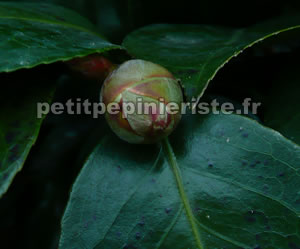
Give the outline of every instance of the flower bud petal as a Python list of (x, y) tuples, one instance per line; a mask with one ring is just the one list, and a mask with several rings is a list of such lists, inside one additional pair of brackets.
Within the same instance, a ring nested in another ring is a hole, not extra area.
[[(183, 100), (182, 91), (178, 82), (168, 70), (154, 63), (142, 60), (130, 60), (121, 65), (108, 76), (103, 85), (101, 92), (101, 101), (106, 105), (113, 102), (120, 104), (121, 113), (115, 114), (106, 113), (105, 116), (111, 129), (122, 139), (130, 143), (154, 143), (169, 135), (175, 128), (181, 119), (180, 106)], [(171, 102), (176, 103), (179, 108), (178, 114), (169, 114), (166, 105)]]

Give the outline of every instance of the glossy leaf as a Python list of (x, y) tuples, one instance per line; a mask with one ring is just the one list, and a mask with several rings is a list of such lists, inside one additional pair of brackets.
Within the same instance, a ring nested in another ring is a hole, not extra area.
[(75, 57), (79, 57), (94, 53), (107, 51), (113, 49), (120, 49), (121, 47), (110, 43), (96, 32), (92, 24), (82, 17), (74, 12), (58, 6), (46, 4), (14, 3), (0, 2), (0, 72), (8, 72), (23, 68), (30, 68), (40, 64), (46, 64), (58, 61), (65, 61)]
[(137, 58), (148, 60), (162, 65), (168, 68), (174, 75), (182, 80), (188, 100), (194, 97), (201, 97), (210, 82), (221, 68), (235, 56), (239, 55), (243, 50), (271, 36), (300, 27), (300, 22), (299, 17), (295, 17), (284, 17), (251, 27), (242, 29), (233, 29), (222, 27), (203, 25), (186, 25), (156, 24), (144, 27), (129, 34), (125, 39), (123, 44), (131, 55)]
[(59, 249), (83, 248), (88, 249), (113, 248), (173, 248), (171, 249), (196, 248), (204, 249), (209, 248), (251, 249), (255, 248), (282, 249), (296, 248), (300, 243), (298, 231), (300, 223), (300, 178), (299, 173), (300, 147), (281, 136), (278, 132), (262, 126), (255, 121), (237, 115), (212, 115), (205, 116), (188, 116), (171, 138), (171, 142), (165, 141), (162, 146), (142, 146), (128, 145), (109, 133), (99, 145), (86, 162), (72, 189), (71, 196), (62, 223), (62, 233)]
[[(141, 11), (135, 10), (133, 4), (134, 6), (136, 0), (132, 1), (116, 0), (91, 0), (87, 1), (77, 0), (32, 0), (29, 2), (42, 3), (49, 3), (65, 7), (65, 8), (73, 10), (83, 16), (90, 20), (96, 27), (99, 32), (105, 36), (108, 40), (118, 44), (122, 41), (125, 35), (129, 32), (130, 27), (132, 31), (132, 19), (135, 19), (137, 14), (142, 15)], [(26, 0), (13, 0), (19, 2), (26, 2)]]
[(41, 86), (40, 82), (36, 82), (36, 84), (30, 85), (33, 81), (37, 81), (37, 79), (31, 79), (31, 82), (27, 81), (23, 78), (19, 85), (16, 85), (16, 81), (22, 78), (17, 79), (13, 77), (1, 75), (0, 81), (3, 85), (0, 94), (0, 196), (2, 196), (7, 190), (17, 172), (21, 170), (28, 155), (37, 138), (44, 116), (41, 118), (37, 118), (37, 103), (50, 102), (53, 94), (53, 87), (45, 86)]

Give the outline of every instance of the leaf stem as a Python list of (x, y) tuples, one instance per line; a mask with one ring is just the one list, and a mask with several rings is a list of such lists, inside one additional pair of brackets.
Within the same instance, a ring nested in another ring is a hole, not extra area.
[(174, 153), (170, 144), (168, 140), (168, 138), (165, 138), (162, 143), (166, 154), (169, 160), (169, 163), (171, 167), (175, 177), (177, 184), (180, 196), (183, 202), (186, 212), (188, 220), (190, 223), (192, 230), (193, 234), (194, 234), (197, 246), (200, 249), (204, 249), (204, 248), (201, 241), (200, 236), (194, 216), (188, 199), (185, 192), (179, 167)]

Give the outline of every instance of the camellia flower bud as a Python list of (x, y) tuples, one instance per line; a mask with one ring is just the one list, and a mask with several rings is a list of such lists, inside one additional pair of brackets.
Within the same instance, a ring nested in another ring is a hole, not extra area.
[[(181, 118), (180, 108), (183, 100), (182, 90), (178, 82), (169, 71), (161, 66), (148, 61), (140, 60), (130, 60), (122, 64), (107, 77), (103, 85), (101, 92), (101, 100), (106, 106), (108, 110), (105, 115), (107, 121), (112, 130), (122, 139), (130, 143), (154, 143), (169, 135), (175, 129)], [(113, 104), (119, 107), (118, 111), (110, 112), (108, 106)]]
[(97, 54), (92, 54), (87, 56), (73, 59), (67, 62), (67, 64), (72, 70), (81, 74), (90, 79), (99, 80), (103, 80), (107, 77), (109, 73), (115, 69), (115, 65), (106, 58), (104, 56)]

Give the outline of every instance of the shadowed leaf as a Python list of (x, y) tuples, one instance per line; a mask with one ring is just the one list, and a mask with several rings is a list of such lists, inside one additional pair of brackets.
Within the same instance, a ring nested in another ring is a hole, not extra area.
[(299, 171), (300, 148), (273, 130), (263, 127), (255, 121), (236, 115), (211, 115), (205, 116), (188, 116), (171, 138), (171, 143), (167, 142), (162, 146), (141, 146), (129, 145), (111, 135), (107, 135), (88, 159), (73, 187), (70, 199), (62, 223), (62, 233), (59, 249), (72, 249), (77, 247), (89, 249), (108, 248), (201, 248), (231, 248), (236, 249), (271, 248), (291, 249), (291, 245), (299, 245), (300, 239), (296, 231), (299, 226), (300, 202), (299, 187), (300, 180)]

